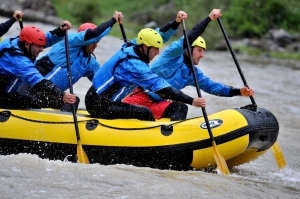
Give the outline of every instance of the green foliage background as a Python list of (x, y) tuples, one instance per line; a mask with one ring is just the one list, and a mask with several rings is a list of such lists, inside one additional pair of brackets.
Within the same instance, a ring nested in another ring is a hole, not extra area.
[[(223, 15), (221, 19), (229, 38), (255, 37), (258, 38), (263, 37), (271, 28), (282, 28), (293, 34), (299, 32), (300, 28), (300, 11), (299, 0), (204, 0), (198, 0), (194, 1), (188, 0), (124, 0), (89, 0), (85, 1), (79, 0), (51, 0), (59, 17), (69, 20), (74, 26), (78, 26), (82, 23), (87, 22), (91, 22), (96, 24), (100, 24), (110, 19), (115, 11), (123, 12), (124, 18), (123, 22), (127, 36), (130, 40), (135, 37), (137, 33), (147, 22), (154, 21), (158, 22), (160, 27), (171, 20), (175, 19), (176, 13), (180, 10), (184, 10), (188, 15), (188, 19), (186, 20), (187, 30), (190, 30), (195, 24), (199, 22), (207, 16), (213, 8), (220, 8)], [(223, 38), (222, 33), (216, 21), (210, 23), (205, 32), (202, 36), (206, 39), (209, 48), (213, 46)], [(121, 33), (119, 27), (115, 25), (110, 34), (121, 38)], [(174, 6), (170, 8), (161, 9), (162, 4), (163, 6), (171, 2)], [(178, 36), (182, 36), (182, 31), (178, 31)]]
[(235, 30), (235, 37), (260, 37), (267, 33), (271, 29), (277, 29), (282, 28), (292, 33), (299, 32), (300, 28), (300, 22), (299, 24), (300, 14), (300, 5), (298, 0), (285, 0), (287, 1), (277, 0), (232, 0), (229, 5), (224, 18), (225, 18), (231, 30)]

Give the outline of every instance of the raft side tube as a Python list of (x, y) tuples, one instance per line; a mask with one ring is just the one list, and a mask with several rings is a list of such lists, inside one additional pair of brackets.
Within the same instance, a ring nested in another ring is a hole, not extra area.
[(279, 131), (279, 124), (275, 116), (271, 112), (267, 110), (262, 108), (258, 108), (257, 111), (255, 111), (247, 109), (240, 109), (238, 108), (234, 110), (236, 110), (242, 114), (243, 114), (247, 121), (248, 122), (247, 131), (252, 132), (248, 134), (250, 135), (249, 140), (250, 138), (248, 149), (253, 148), (257, 149), (258, 152), (266, 150), (270, 148), (276, 141), (278, 137)]

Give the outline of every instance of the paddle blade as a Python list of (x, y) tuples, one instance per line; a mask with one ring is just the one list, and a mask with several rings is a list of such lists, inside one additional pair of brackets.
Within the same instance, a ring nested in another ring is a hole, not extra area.
[(218, 169), (224, 174), (227, 175), (230, 173), (226, 162), (224, 158), (222, 157), (217, 148), (215, 141), (213, 141), (212, 144), (214, 155), (214, 157), (216, 161)]
[(89, 161), (87, 156), (85, 152), (82, 147), (80, 140), (78, 140), (77, 147), (77, 152), (78, 162), (80, 163), (89, 164)]
[(286, 163), (282, 152), (277, 141), (273, 144), (272, 149), (274, 155), (279, 168), (280, 168), (280, 169), (285, 167), (286, 165)]

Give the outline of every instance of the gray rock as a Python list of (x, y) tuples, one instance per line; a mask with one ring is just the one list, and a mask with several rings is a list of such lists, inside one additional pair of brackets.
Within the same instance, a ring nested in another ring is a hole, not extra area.
[(12, 17), (15, 10), (20, 10), (24, 11), (25, 15), (23, 20), (24, 22), (33, 21), (37, 21), (55, 25), (59, 25), (62, 21), (62, 19), (58, 18), (56, 15), (54, 7), (52, 5), (50, 0), (1, 0), (0, 9), (0, 14), (1, 16)]
[(289, 33), (282, 29), (277, 29), (279, 30), (270, 30), (270, 33), (271, 37), (279, 46), (284, 47), (288, 45), (289, 44), (293, 43), (293, 39), (291, 35)]
[(151, 28), (154, 29), (158, 27), (158, 24), (154, 21), (152, 21), (148, 23), (143, 27), (147, 28)]

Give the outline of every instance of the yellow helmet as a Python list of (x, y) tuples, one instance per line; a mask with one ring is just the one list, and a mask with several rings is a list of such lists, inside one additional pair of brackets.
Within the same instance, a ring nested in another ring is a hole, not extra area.
[(204, 39), (200, 36), (192, 43), (192, 46), (198, 46), (204, 49), (206, 49), (206, 44)]
[(161, 48), (163, 45), (163, 41), (161, 35), (156, 31), (150, 28), (146, 28), (144, 29), (143, 29), (138, 33), (137, 40), (138, 45), (144, 44), (149, 47), (154, 46), (152, 47)]
[(0, 41), (1, 43), (2, 39), (0, 36)]

